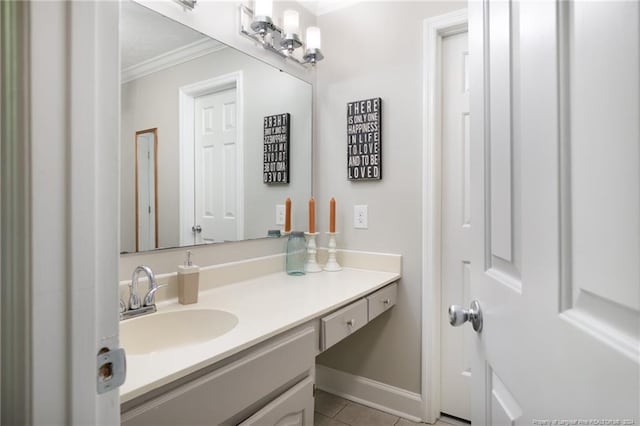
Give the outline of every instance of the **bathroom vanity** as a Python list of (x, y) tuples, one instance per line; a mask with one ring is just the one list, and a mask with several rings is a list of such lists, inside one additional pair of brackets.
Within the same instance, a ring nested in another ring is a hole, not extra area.
[[(288, 276), (283, 272), (270, 273), (201, 291), (198, 304), (180, 305), (172, 298), (158, 303), (158, 313), (126, 321), (121, 324), (122, 345), (127, 352), (127, 380), (121, 389), (122, 425), (217, 424), (268, 425), (283, 424), (313, 424), (315, 359), (317, 355), (366, 325), (396, 304), (400, 257), (396, 256), (398, 271), (378, 271), (346, 267), (338, 273), (324, 272), (297, 277)], [(211, 282), (215, 274), (221, 277), (228, 273), (221, 267), (202, 274), (206, 282)], [(247, 261), (241, 270), (260, 270)], [(280, 263), (280, 256), (262, 262)], [(228, 267), (239, 268), (237, 264)]]
[[(205, 27), (197, 24), (208, 8), (186, 11), (169, 2), (122, 1), (121, 6), (121, 88), (120, 227), (121, 275), (146, 265), (154, 270), (158, 283), (147, 273), (153, 292), (131, 299), (126, 282), (121, 282), (121, 299), (131, 317), (139, 304), (144, 309), (156, 299), (157, 312), (120, 322), (120, 344), (127, 353), (127, 378), (120, 390), (122, 425), (228, 424), (276, 425), (312, 424), (316, 356), (372, 321), (395, 304), (401, 256), (342, 251), (339, 260), (344, 270), (293, 277), (283, 273), (283, 254), (201, 268), (198, 304), (178, 305), (175, 268), (184, 258), (175, 259), (176, 249), (152, 253), (155, 249), (198, 245), (205, 248), (195, 248), (198, 264), (220, 262), (218, 243), (265, 238), (273, 227), (273, 215), (264, 213), (291, 198), (293, 224), (306, 223), (306, 201), (312, 196), (313, 78), (299, 78), (286, 72), (287, 67), (276, 67), (193, 29), (207, 32), (211, 19)], [(292, 145), (287, 165), (293, 179), (285, 185), (269, 185), (263, 180), (265, 132), (264, 119), (286, 113), (288, 138)], [(247, 246), (233, 246), (222, 255), (227, 259), (245, 259)], [(230, 21), (237, 11), (236, 5), (220, 5), (222, 12), (212, 20)], [(274, 240), (271, 247), (258, 253), (283, 253)], [(224, 143), (212, 143), (221, 137), (224, 128)]]

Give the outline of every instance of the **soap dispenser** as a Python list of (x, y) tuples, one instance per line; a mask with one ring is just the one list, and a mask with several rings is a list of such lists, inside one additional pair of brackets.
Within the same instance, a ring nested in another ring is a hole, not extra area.
[(187, 257), (183, 265), (178, 265), (178, 279), (179, 303), (184, 305), (189, 304), (197, 303), (199, 286), (199, 274), (200, 270), (198, 266), (194, 265), (191, 259), (192, 255), (191, 251), (187, 251)]

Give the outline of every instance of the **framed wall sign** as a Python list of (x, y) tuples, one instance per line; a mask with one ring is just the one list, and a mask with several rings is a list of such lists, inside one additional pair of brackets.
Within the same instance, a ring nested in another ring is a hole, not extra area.
[(290, 113), (286, 113), (264, 117), (264, 140), (263, 163), (263, 182), (269, 184), (274, 183), (289, 183), (289, 148), (290, 126)]
[(380, 180), (382, 176), (381, 123), (381, 98), (374, 98), (366, 100), (347, 103), (347, 137), (348, 141), (347, 168), (349, 180)]

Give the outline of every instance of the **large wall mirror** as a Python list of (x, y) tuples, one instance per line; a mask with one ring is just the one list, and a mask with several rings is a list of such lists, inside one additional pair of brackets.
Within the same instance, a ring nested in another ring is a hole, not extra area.
[[(121, 4), (121, 253), (127, 253), (165, 248), (268, 237), (268, 230), (280, 228), (276, 223), (276, 206), (283, 204), (288, 196), (293, 200), (292, 226), (303, 226), (306, 212), (305, 205), (311, 193), (312, 135), (312, 88), (309, 84), (130, 0)], [(264, 138), (265, 118), (285, 114), (289, 116), (289, 183), (264, 183)]]

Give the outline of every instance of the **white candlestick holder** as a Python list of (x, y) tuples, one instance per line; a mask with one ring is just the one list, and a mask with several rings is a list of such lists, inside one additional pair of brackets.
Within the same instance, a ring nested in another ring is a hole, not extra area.
[(316, 236), (320, 234), (316, 232), (313, 233), (305, 232), (305, 235), (307, 239), (307, 255), (304, 267), (306, 273), (321, 272), (322, 269), (317, 262), (317, 256)]
[(328, 260), (326, 264), (323, 269), (331, 272), (338, 271), (342, 270), (342, 268), (337, 261), (336, 256), (336, 232), (328, 232), (329, 237), (328, 252)]

